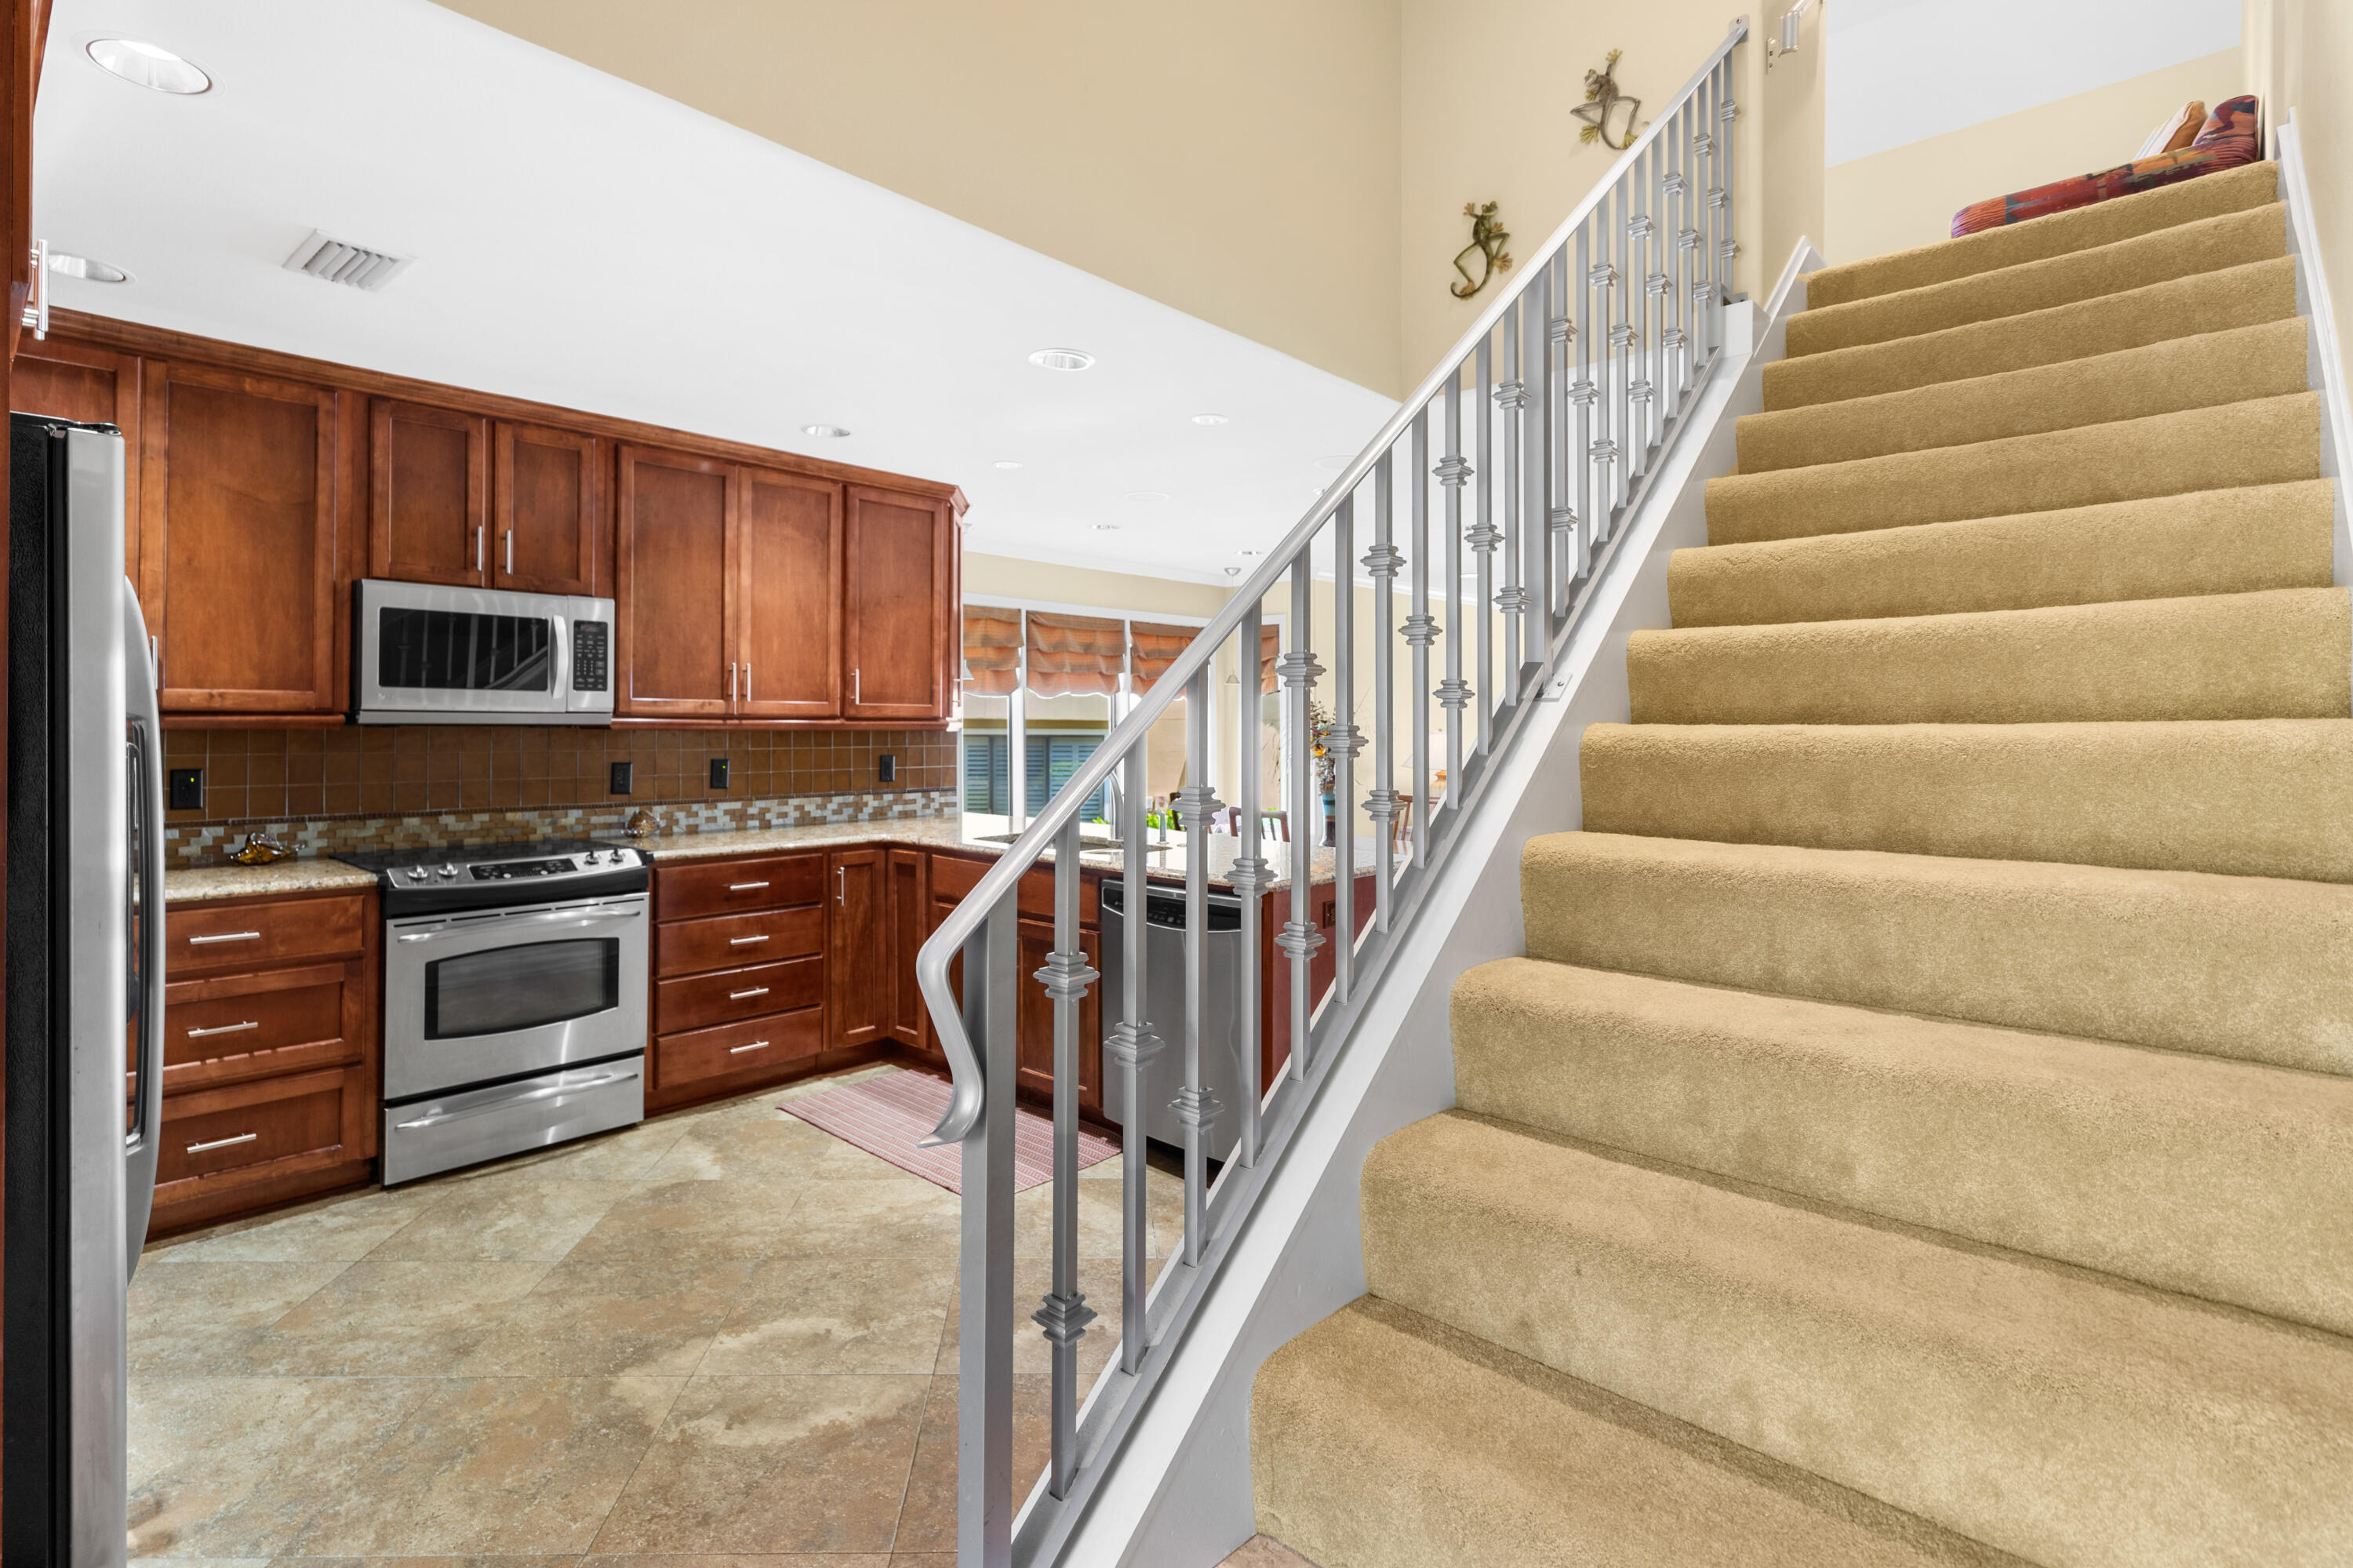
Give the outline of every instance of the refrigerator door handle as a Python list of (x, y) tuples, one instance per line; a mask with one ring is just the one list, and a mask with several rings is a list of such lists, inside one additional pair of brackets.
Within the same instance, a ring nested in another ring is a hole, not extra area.
[(137, 889), (133, 957), (138, 975), (136, 1094), (132, 1125), (126, 1138), (126, 1281), (134, 1271), (148, 1232), (159, 1163), (164, 1001), (164, 768), (157, 670), (151, 658), (142, 611), (132, 583), (122, 580), (123, 630), (130, 738), (129, 753)]

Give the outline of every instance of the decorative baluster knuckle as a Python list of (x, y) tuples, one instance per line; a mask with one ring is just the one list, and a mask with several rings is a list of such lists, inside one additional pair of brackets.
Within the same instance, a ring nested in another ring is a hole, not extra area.
[(1726, 193), (1722, 185), (1709, 187), (1705, 194), (1705, 204), (1708, 207), (1720, 210), (1726, 206)]
[(1588, 379), (1579, 379), (1569, 384), (1567, 395), (1570, 405), (1580, 408), (1590, 408), (1598, 401), (1599, 392), (1596, 384)]
[(1638, 405), (1647, 405), (1652, 398), (1655, 389), (1651, 382), (1646, 379), (1637, 379), (1629, 384), (1627, 393), (1629, 399)]
[(1677, 231), (1675, 238), (1676, 248), (1680, 250), (1688, 252), (1696, 249), (1702, 238), (1694, 228), (1685, 228)]
[(1695, 154), (1703, 158), (1712, 156), (1715, 151), (1715, 143), (1713, 138), (1704, 133), (1693, 138), (1692, 146)]
[(1719, 111), (1719, 119), (1728, 125), (1736, 119), (1739, 111), (1737, 101), (1728, 97), (1724, 101)]
[(1204, 784), (1182, 787), (1175, 794), (1175, 805), (1187, 831), (1193, 832), (1203, 832), (1209, 826), (1214, 816), (1224, 809), (1224, 803), (1217, 798), (1213, 785)]
[(1039, 1325), (1044, 1337), (1058, 1347), (1074, 1346), (1099, 1314), (1085, 1305), (1084, 1293), (1075, 1291), (1067, 1295), (1049, 1293), (1043, 1298), (1041, 1306), (1030, 1315), (1033, 1322)]
[(1645, 293), (1656, 297), (1662, 297), (1668, 293), (1672, 281), (1664, 272), (1653, 272), (1645, 279)]
[(1114, 1065), (1124, 1069), (1132, 1065), (1141, 1069), (1157, 1057), (1166, 1044), (1152, 1031), (1148, 1022), (1134, 1025), (1122, 1022), (1113, 1026), (1105, 1034), (1103, 1047), (1105, 1054)]
[(1660, 189), (1662, 195), (1672, 196), (1680, 195), (1687, 188), (1684, 175), (1678, 171), (1670, 171), (1660, 179)]
[(1237, 893), (1246, 900), (1267, 890), (1276, 879), (1271, 862), (1254, 855), (1239, 858), (1230, 863), (1227, 876)]
[(1293, 959), (1307, 959), (1324, 944), (1325, 938), (1312, 923), (1295, 919), (1286, 922), (1274, 940), (1277, 948)]
[(1565, 533), (1574, 528), (1577, 521), (1573, 507), (1560, 506), (1550, 510), (1547, 520), (1547, 525), (1550, 531), (1556, 534)]
[(1396, 789), (1387, 787), (1370, 791), (1365, 800), (1365, 810), (1383, 830), (1400, 813), (1402, 797)]
[(1475, 694), (1466, 682), (1458, 677), (1451, 677), (1440, 681), (1436, 689), (1437, 700), (1440, 706), (1450, 710), (1458, 711), (1467, 708)]
[(1043, 966), (1032, 974), (1050, 996), (1057, 1000), (1080, 1000), (1101, 976), (1099, 972), (1089, 965), (1082, 951), (1053, 951), (1049, 954)]
[(1407, 644), (1418, 648), (1427, 648), (1436, 641), (1440, 632), (1436, 618), (1427, 613), (1408, 614), (1403, 623), (1402, 635)]
[(1518, 585), (1512, 585), (1498, 590), (1493, 598), (1496, 609), (1507, 614), (1516, 614), (1525, 609), (1531, 601), (1527, 590)]
[(1592, 442), (1588, 451), (1592, 461), (1598, 463), (1606, 464), (1613, 461), (1620, 456), (1620, 448), (1614, 440), (1605, 438)]
[(1628, 219), (1625, 227), (1627, 236), (1630, 238), (1641, 240), (1650, 236), (1653, 230), (1652, 219), (1648, 214), (1632, 216)]
[(1530, 399), (1524, 381), (1514, 379), (1498, 383), (1491, 395), (1498, 408), (1514, 411), (1525, 407)]
[(1449, 455), (1434, 465), (1433, 472), (1443, 486), (1451, 489), (1462, 487), (1475, 471), (1467, 461), (1458, 455)]
[(1223, 1107), (1208, 1089), (1188, 1087), (1181, 1090), (1169, 1103), (1182, 1127), (1199, 1130), (1205, 1139)]
[(1548, 342), (1556, 347), (1566, 345), (1575, 334), (1574, 323), (1567, 316), (1554, 316), (1548, 321), (1546, 330)]
[(1619, 277), (1614, 267), (1605, 262), (1591, 267), (1587, 275), (1587, 281), (1589, 287), (1596, 289), (1607, 289), (1614, 286)]
[(1662, 345), (1671, 350), (1680, 349), (1687, 344), (1689, 338), (1680, 327), (1669, 327), (1663, 334), (1662, 339)]
[(1335, 724), (1324, 732), (1324, 743), (1328, 751), (1335, 756), (1344, 756), (1353, 758), (1361, 753), (1367, 738), (1362, 731), (1352, 725)]
[(1275, 667), (1283, 685), (1301, 690), (1310, 689), (1325, 672), (1314, 660), (1313, 654), (1303, 650), (1296, 650), (1279, 658)]
[(1609, 338), (1610, 346), (1623, 351), (1639, 342), (1639, 334), (1630, 323), (1620, 323), (1612, 330)]
[(1502, 544), (1504, 537), (1503, 532), (1492, 520), (1482, 519), (1464, 533), (1464, 541), (1473, 552), (1482, 556), (1490, 554)]
[(1741, 250), (1738, 242), (1733, 239), (1725, 239), (1719, 248), (1719, 253), (1723, 260), (1727, 263), (1735, 260)]
[(1365, 555), (1362, 563), (1370, 576), (1378, 580), (1393, 578), (1398, 575), (1405, 559), (1402, 550), (1393, 545), (1384, 543), (1375, 545)]

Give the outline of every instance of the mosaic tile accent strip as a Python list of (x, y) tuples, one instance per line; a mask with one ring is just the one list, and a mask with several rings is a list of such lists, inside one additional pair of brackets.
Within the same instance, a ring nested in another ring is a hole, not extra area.
[(222, 864), (252, 830), (266, 830), (306, 857), (369, 850), (515, 842), (543, 838), (616, 836), (638, 809), (653, 813), (664, 836), (836, 823), (952, 818), (957, 814), (956, 791), (952, 788), (726, 799), (668, 804), (632, 798), (597, 806), (443, 811), (376, 817), (361, 815), (270, 818), (166, 824), (166, 864), (174, 871)]

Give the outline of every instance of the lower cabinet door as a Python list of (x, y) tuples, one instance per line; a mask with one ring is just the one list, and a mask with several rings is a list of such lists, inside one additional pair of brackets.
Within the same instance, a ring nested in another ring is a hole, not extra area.
[(820, 1006), (699, 1030), (659, 1036), (653, 1049), (652, 1089), (666, 1100), (684, 1089), (710, 1085), (720, 1079), (751, 1079), (825, 1050), (824, 1009)]
[(362, 1065), (264, 1078), (165, 1097), (161, 1125), (154, 1225), (159, 1229), (277, 1201), (320, 1186), (320, 1173), (371, 1160), (375, 1152), (378, 1109), (369, 1073)]

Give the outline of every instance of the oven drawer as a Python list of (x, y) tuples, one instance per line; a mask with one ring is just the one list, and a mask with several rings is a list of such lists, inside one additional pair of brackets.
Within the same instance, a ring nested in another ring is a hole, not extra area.
[(291, 1075), (172, 1097), (164, 1103), (157, 1178), (159, 1192), (172, 1183), (311, 1155), (318, 1165), (366, 1158), (372, 1153), (365, 1135), (375, 1114), (371, 1087), (362, 1068)]
[(216, 1081), (339, 1065), (358, 1056), (360, 1042), (346, 1035), (346, 1019), (353, 1015), (352, 977), (346, 965), (326, 965), (169, 984), (165, 991), (164, 1086), (168, 1094)]
[(767, 1070), (820, 1053), (826, 1047), (822, 1006), (716, 1027), (661, 1036), (655, 1042), (653, 1075), (656, 1091), (670, 1091), (686, 1085)]
[(165, 927), (165, 973), (174, 977), (202, 969), (252, 969), (296, 959), (358, 956), (364, 948), (366, 897), (364, 894), (226, 906), (199, 903), (168, 907)]
[(824, 906), (663, 923), (656, 928), (654, 972), (666, 977), (822, 953), (825, 939), (826, 912)]
[(487, 1086), (437, 1095), (383, 1108), (383, 1181), (387, 1187), (430, 1174), (634, 1124), (644, 1118), (644, 1056), (642, 1053)]
[(820, 853), (710, 863), (663, 865), (655, 872), (657, 918), (669, 920), (817, 903), (825, 896), (825, 857)]
[(663, 980), (656, 984), (653, 1031), (658, 1033), (698, 1029), (769, 1013), (820, 1005), (824, 999), (825, 959), (813, 957)]

